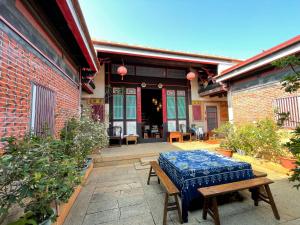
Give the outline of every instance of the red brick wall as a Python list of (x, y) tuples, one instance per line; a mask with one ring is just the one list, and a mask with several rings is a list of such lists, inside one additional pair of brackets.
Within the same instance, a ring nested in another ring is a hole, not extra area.
[(274, 99), (284, 97), (298, 95), (296, 94), (290, 94), (285, 92), (282, 88), (281, 84), (279, 82), (264, 86), (235, 92), (232, 93), (232, 98), (233, 116), (234, 122), (238, 123), (251, 122), (256, 121), (260, 119), (269, 118), (275, 119), (274, 109), (272, 103)]
[(53, 67), (53, 65), (47, 63), (42, 60), (40, 55), (36, 55), (28, 50), (29, 46), (23, 46), (15, 40), (9, 37), (4, 31), (0, 30), (0, 56), (3, 56), (0, 59), (0, 138), (10, 136), (20, 137), (29, 131), (31, 100), (31, 82), (33, 82), (48, 87), (56, 93), (56, 105), (55, 132), (57, 136), (64, 125), (65, 120), (72, 115), (78, 115), (79, 105), (79, 90), (76, 84), (73, 83), (61, 75), (59, 71)]

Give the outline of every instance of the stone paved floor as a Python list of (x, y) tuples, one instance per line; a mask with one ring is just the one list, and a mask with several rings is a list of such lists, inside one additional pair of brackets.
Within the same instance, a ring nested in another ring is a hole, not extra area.
[[(120, 166), (95, 168), (90, 176), (72, 208), (70, 213), (63, 225), (92, 225), (96, 224), (109, 225), (162, 225), (163, 210), (164, 191), (154, 178), (150, 186), (146, 185), (146, 182), (148, 170), (136, 170), (133, 165), (124, 165)], [(235, 202), (223, 205), (219, 207), (219, 211), (222, 225), (266, 225), (273, 224), (296, 225), (300, 225), (300, 191), (292, 188), (285, 175), (275, 173), (271, 171), (265, 170), (275, 182), (271, 187), (281, 218), (279, 222), (273, 216), (271, 208), (266, 203), (260, 203), (260, 206), (255, 208), (247, 192), (241, 192), (247, 198), (242, 202)], [(202, 210), (198, 210), (189, 213), (189, 221), (188, 225), (202, 224), (203, 225), (213, 225), (212, 221), (209, 217), (207, 221), (202, 220), (201, 216)], [(168, 214), (167, 225), (174, 225), (179, 224), (176, 212), (174, 211)]]
[(180, 150), (207, 149), (214, 149), (220, 145), (216, 144), (207, 144), (206, 142), (200, 141), (193, 141), (191, 142), (185, 142), (181, 143), (177, 142), (174, 142), (171, 144), (167, 142), (148, 143), (138, 144), (123, 145), (120, 147), (112, 147), (101, 150), (101, 156), (104, 157), (118, 157), (130, 155), (134, 155), (145, 154), (145, 155), (154, 153), (158, 155), (161, 152)]

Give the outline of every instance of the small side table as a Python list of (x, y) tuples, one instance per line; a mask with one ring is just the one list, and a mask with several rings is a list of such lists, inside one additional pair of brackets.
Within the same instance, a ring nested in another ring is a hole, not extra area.
[(169, 142), (172, 143), (172, 139), (176, 139), (175, 138), (179, 140), (179, 142), (183, 142), (182, 139), (182, 133), (177, 131), (171, 131), (173, 132), (169, 132)]
[(131, 141), (134, 142), (136, 145), (137, 143), (138, 136), (136, 135), (127, 135), (129, 136), (125, 136), (126, 144), (127, 145), (129, 144), (127, 143)]

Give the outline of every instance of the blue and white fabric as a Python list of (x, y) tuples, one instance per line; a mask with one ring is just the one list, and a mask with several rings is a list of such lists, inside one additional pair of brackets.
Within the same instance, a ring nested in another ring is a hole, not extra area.
[(198, 188), (244, 180), (253, 178), (253, 171), (250, 164), (245, 162), (240, 162), (230, 158), (205, 150), (194, 150), (192, 151), (176, 151), (160, 153), (159, 159), (158, 160), (161, 167), (166, 173), (181, 192), (182, 208), (182, 215), (185, 222), (187, 222), (188, 210), (190, 201), (196, 198), (200, 197), (200, 195), (197, 191)]

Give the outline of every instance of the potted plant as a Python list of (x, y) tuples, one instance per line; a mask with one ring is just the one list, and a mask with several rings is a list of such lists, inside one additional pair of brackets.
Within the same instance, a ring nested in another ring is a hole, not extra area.
[[(80, 183), (80, 178), (78, 170), (76, 168), (76, 161), (67, 155), (62, 151), (64, 143), (58, 140), (55, 140), (50, 137), (38, 137), (29, 135), (22, 140), (16, 141), (10, 140), (4, 160), (6, 167), (4, 168), (8, 174), (19, 174), (14, 177), (14, 181), (8, 181), (18, 185), (16, 191), (14, 188), (9, 191), (7, 199), (11, 199), (11, 205), (16, 203), (23, 207), (27, 218), (29, 219), (28, 214), (30, 214), (30, 220), (42, 225), (47, 225), (52, 223), (56, 219), (55, 211), (52, 207), (54, 202), (66, 202), (73, 192), (75, 187)], [(17, 222), (24, 221), (24, 217), (16, 221)], [(12, 163), (8, 163), (10, 161), (17, 166), (8, 166), (13, 164)]]
[(234, 125), (228, 122), (223, 124), (218, 128), (213, 131), (220, 137), (223, 138), (220, 144), (220, 147), (215, 149), (217, 150), (216, 151), (221, 154), (228, 157), (232, 157), (235, 146), (234, 144), (235, 142), (235, 130)]
[(300, 127), (297, 127), (293, 133), (293, 137), (286, 143), (283, 145), (289, 150), (284, 150), (279, 158), (280, 162), (282, 166), (288, 169), (293, 170), (297, 168), (297, 163), (296, 165), (297, 159), (298, 156), (299, 158), (300, 154)]

